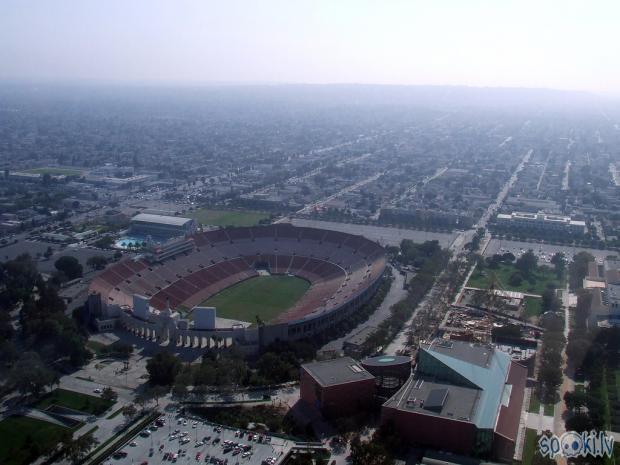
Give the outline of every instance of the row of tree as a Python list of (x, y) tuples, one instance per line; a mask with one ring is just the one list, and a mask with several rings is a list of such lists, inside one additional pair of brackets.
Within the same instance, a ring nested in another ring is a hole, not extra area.
[(365, 344), (367, 352), (374, 350), (378, 347), (383, 346), (395, 336), (404, 326), (417, 306), (432, 287), (442, 270), (446, 267), (449, 257), (449, 251), (440, 248), (438, 241), (427, 241), (421, 244), (415, 244), (410, 240), (406, 239), (402, 241), (399, 249), (389, 248), (388, 252), (395, 257), (401, 264), (414, 267), (416, 270), (415, 274), (407, 284), (408, 288), (407, 297), (391, 307), (390, 316), (379, 325), (377, 331), (370, 336)]
[(566, 341), (564, 335), (564, 317), (552, 312), (546, 316), (542, 321), (542, 325), (545, 330), (542, 337), (542, 349), (540, 355), (540, 362), (538, 374), (538, 380), (537, 393), (540, 399), (546, 403), (556, 403), (559, 399), (558, 390), (563, 381), (562, 364), (562, 353)]
[(313, 359), (315, 355), (315, 349), (311, 344), (303, 342), (288, 343), (280, 342), (267, 347), (257, 360), (249, 361), (244, 354), (234, 347), (223, 350), (211, 350), (204, 354), (200, 364), (184, 364), (175, 356), (167, 352), (161, 352), (157, 354), (147, 362), (147, 371), (149, 375), (149, 380), (152, 385), (172, 387), (174, 395), (182, 397), (188, 394), (188, 388), (193, 386), (193, 392), (204, 393), (215, 387), (219, 390), (226, 389), (231, 389), (238, 386), (261, 386), (282, 383), (297, 380), (301, 363)]

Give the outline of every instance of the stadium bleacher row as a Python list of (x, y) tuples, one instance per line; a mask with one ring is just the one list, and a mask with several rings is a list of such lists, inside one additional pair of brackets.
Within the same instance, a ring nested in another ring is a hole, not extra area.
[(383, 247), (362, 237), (339, 232), (292, 226), (288, 224), (255, 227), (223, 229), (201, 233), (194, 236), (195, 249), (157, 264), (150, 264), (143, 260), (125, 260), (110, 266), (91, 283), (91, 292), (99, 292), (107, 303), (131, 306), (134, 293), (150, 298), (150, 304), (157, 309), (164, 309), (168, 304), (173, 308), (183, 307), (190, 309), (228, 287), (258, 275), (257, 269), (266, 268), (273, 274), (290, 274), (307, 280), (312, 285), (296, 304), (277, 318), (276, 322), (292, 322), (314, 313), (334, 310), (361, 294), (379, 277), (385, 268), (386, 260)]

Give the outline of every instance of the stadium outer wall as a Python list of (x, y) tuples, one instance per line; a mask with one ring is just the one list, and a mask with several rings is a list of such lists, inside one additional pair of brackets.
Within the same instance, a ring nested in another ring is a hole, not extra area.
[(263, 334), (259, 335), (261, 347), (277, 340), (287, 340), (292, 341), (304, 339), (319, 335), (343, 321), (369, 301), (373, 297), (379, 286), (385, 272), (385, 265), (372, 284), (365, 289), (361, 294), (350, 300), (332, 311), (309, 318), (305, 318), (302, 320), (279, 324), (266, 324), (262, 330)]

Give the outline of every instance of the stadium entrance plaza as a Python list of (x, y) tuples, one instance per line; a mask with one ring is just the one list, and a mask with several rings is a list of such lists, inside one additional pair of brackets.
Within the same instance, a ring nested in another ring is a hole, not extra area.
[(178, 357), (185, 362), (192, 362), (199, 361), (206, 348), (170, 346), (166, 344), (162, 345), (156, 342), (143, 339), (124, 330), (120, 329), (113, 332), (101, 333), (95, 335), (90, 339), (107, 345), (117, 341), (134, 346), (134, 351), (127, 361), (127, 369), (125, 369), (125, 361), (117, 358), (96, 358), (83, 368), (70, 376), (74, 378), (84, 379), (100, 385), (99, 387), (104, 387), (136, 389), (147, 381), (146, 365), (148, 360), (160, 351), (165, 350)]
[[(179, 455), (175, 463), (209, 463), (218, 464), (216, 460), (211, 461), (212, 457), (230, 465), (260, 465), (271, 457), (277, 459), (269, 463), (280, 464), (294, 446), (296, 442), (273, 436), (264, 436), (268, 440), (260, 442), (254, 439), (248, 439), (248, 430), (243, 430), (243, 438), (236, 434), (238, 430), (221, 426), (216, 429), (217, 425), (199, 419), (172, 413), (164, 413), (161, 418), (165, 418), (165, 425), (151, 432), (149, 436), (145, 437), (138, 434), (119, 449), (127, 453), (127, 457), (115, 459), (112, 455), (103, 463), (111, 465), (117, 464), (172, 463), (170, 459), (166, 462), (163, 458), (166, 453)], [(233, 454), (234, 450), (226, 450), (223, 446), (224, 441), (230, 441), (250, 447), (251, 454), (244, 457), (242, 452)], [(181, 437), (175, 431), (179, 432), (190, 440), (182, 444)]]

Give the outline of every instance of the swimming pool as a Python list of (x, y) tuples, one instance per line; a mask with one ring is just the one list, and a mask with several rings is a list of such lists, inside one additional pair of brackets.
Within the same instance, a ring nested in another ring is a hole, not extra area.
[(130, 236), (124, 236), (119, 239), (115, 242), (115, 247), (119, 249), (124, 249), (124, 250), (132, 248), (140, 248), (147, 244), (156, 244), (165, 242), (165, 240), (149, 236), (132, 235)]

